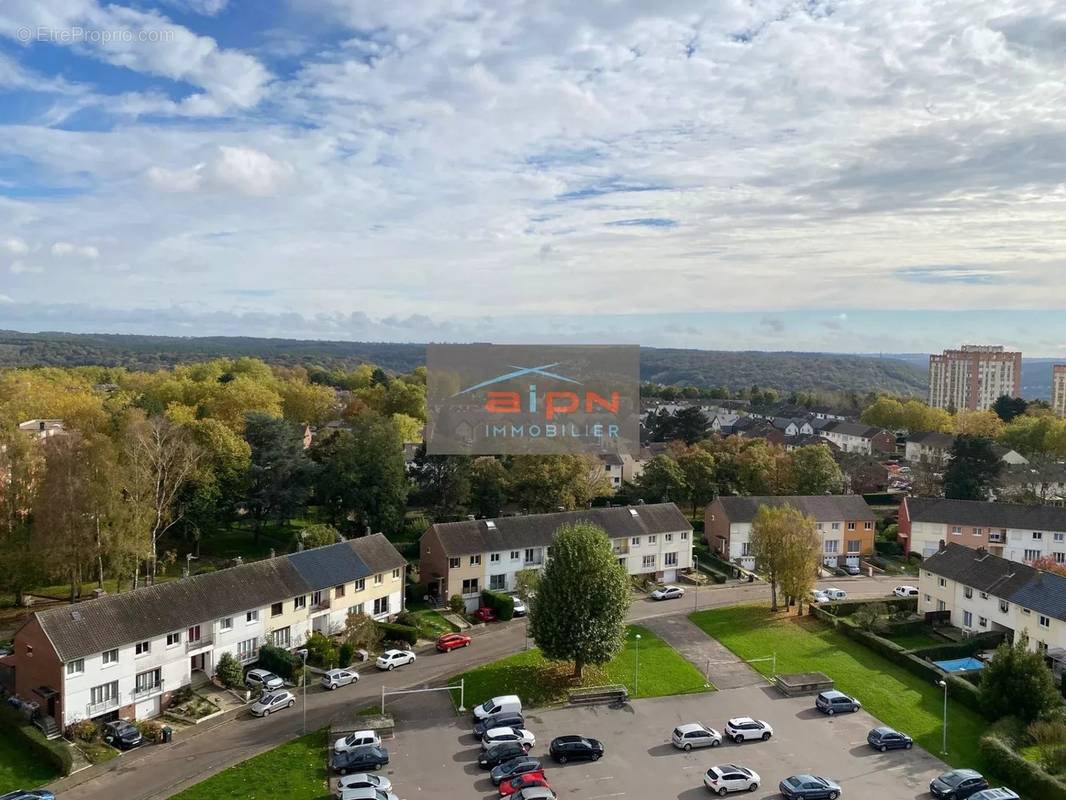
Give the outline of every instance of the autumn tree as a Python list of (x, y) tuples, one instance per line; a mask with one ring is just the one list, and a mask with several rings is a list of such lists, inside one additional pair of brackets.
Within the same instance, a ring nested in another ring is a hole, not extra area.
[(611, 494), (611, 488), (602, 473), (598, 479), (589, 481), (597, 466), (589, 456), (570, 454), (553, 455), (519, 455), (512, 458), (509, 474), (512, 496), (528, 513), (541, 513), (585, 507), (594, 497), (605, 496)]
[(637, 481), (637, 486), (646, 501), (655, 503), (668, 501), (682, 502), (690, 492), (684, 471), (675, 459), (665, 454), (656, 455), (646, 463)]
[(782, 587), (787, 597), (802, 598), (812, 585), (818, 566), (818, 555), (821, 551), (821, 540), (814, 520), (791, 505), (776, 507), (761, 505), (753, 519), (749, 541), (750, 550), (758, 570), (766, 575), (771, 585), (772, 610), (778, 610), (778, 588)]
[(1061, 563), (1055, 560), (1055, 556), (1051, 554), (1047, 554), (1031, 562), (1031, 566), (1036, 569), (1066, 576), (1066, 563)]
[(797, 512), (786, 528), (786, 534), (782, 549), (783, 557), (779, 570), (779, 580), (786, 599), (786, 608), (794, 601), (797, 607), (797, 613), (802, 613), (803, 601), (814, 587), (822, 556), (823, 542), (814, 518)]
[(44, 457), (38, 442), (13, 426), (4, 426), (0, 431), (0, 590), (14, 594), (16, 604), (22, 605), (23, 593), (31, 584), (36, 575), (38, 564), (35, 551), (31, 547), (31, 514), (36, 501), (37, 488), (44, 466)]
[(717, 493), (717, 472), (715, 459), (707, 450), (693, 446), (677, 457), (677, 463), (683, 475), (686, 493), (694, 516), (697, 509), (711, 502)]
[(798, 448), (791, 453), (792, 467), (793, 491), (800, 495), (816, 495), (840, 492), (843, 482), (843, 474), (827, 445), (812, 445)]
[(994, 439), (1001, 434), (1005, 426), (1003, 421), (994, 411), (984, 410), (976, 410), (962, 409), (955, 415), (955, 433)]

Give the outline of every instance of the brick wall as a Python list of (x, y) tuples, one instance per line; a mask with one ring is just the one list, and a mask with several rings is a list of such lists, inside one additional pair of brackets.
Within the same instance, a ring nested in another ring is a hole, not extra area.
[(33, 691), (42, 685), (60, 693), (55, 702), (54, 715), (58, 722), (62, 720), (63, 666), (35, 616), (16, 632), (14, 640), (14, 655), (16, 662), (14, 670), (15, 692), (22, 700), (40, 702), (42, 712), (47, 713), (48, 709), (44, 700)]

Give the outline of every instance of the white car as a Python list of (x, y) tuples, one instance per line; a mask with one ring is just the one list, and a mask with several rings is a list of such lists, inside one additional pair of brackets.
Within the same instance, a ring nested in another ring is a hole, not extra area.
[(829, 598), (825, 591), (821, 590), (814, 590), (811, 595), (813, 603), (822, 603), (829, 602)]
[(821, 591), (832, 601), (838, 601), (846, 599), (847, 593), (843, 590), (833, 587), (828, 587)]
[(528, 612), (528, 608), (521, 598), (514, 596), (513, 599), (513, 617), (519, 617), (526, 616)]
[(393, 649), (385, 651), (376, 661), (376, 665), (378, 669), (392, 671), (395, 667), (413, 663), (416, 659), (415, 653), (407, 650), (400, 650)]
[(681, 724), (673, 730), (671, 740), (674, 747), (688, 751), (695, 747), (718, 747), (722, 742), (722, 735), (714, 729), (699, 723)]
[(658, 600), (678, 599), (684, 596), (684, 588), (676, 586), (669, 585), (660, 587), (653, 591), (650, 595), (651, 599)]
[(281, 689), (284, 685), (284, 680), (279, 676), (267, 670), (261, 669), (251, 669), (245, 676), (245, 683), (249, 688), (267, 690)]
[(750, 740), (759, 740), (766, 741), (773, 735), (772, 727), (766, 722), (748, 717), (730, 718), (725, 727), (725, 734), (736, 743), (740, 743)]
[(339, 800), (398, 800), (398, 796), (390, 791), (374, 787), (361, 787), (357, 788), (338, 789)]
[(529, 730), (518, 728), (504, 727), (487, 730), (482, 739), (482, 749), (487, 749), (498, 744), (513, 742), (520, 743), (529, 751), (535, 744), (535, 737)]
[(342, 792), (346, 789), (372, 788), (388, 792), (392, 791), (392, 785), (389, 778), (373, 773), (357, 773), (352, 775), (342, 776), (338, 781), (338, 792)]
[(759, 785), (760, 776), (754, 771), (744, 767), (730, 764), (711, 767), (705, 774), (704, 783), (707, 789), (723, 797), (731, 792), (742, 791), (756, 791)]
[(918, 596), (919, 592), (918, 588), (914, 586), (900, 585), (893, 590), (895, 595), (899, 597), (911, 597)]
[(355, 670), (333, 669), (326, 672), (321, 679), (321, 685), (328, 690), (334, 690), (339, 687), (355, 683), (359, 680), (359, 675)]
[(382, 743), (380, 737), (375, 731), (367, 730), (355, 732), (337, 740), (334, 745), (334, 752), (344, 752), (362, 746), (378, 746)]
[(295, 704), (295, 699), (292, 693), (286, 690), (279, 690), (265, 693), (251, 706), (250, 711), (254, 716), (260, 717), (264, 717), (278, 710), (285, 708), (290, 708)]

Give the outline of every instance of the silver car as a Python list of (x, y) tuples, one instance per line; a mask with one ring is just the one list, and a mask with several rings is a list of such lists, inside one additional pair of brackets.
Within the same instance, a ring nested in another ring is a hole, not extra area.
[(722, 743), (722, 737), (719, 732), (700, 723), (689, 723), (678, 726), (673, 730), (671, 740), (674, 747), (688, 751), (694, 748), (703, 747), (716, 747)]
[(326, 672), (321, 679), (321, 685), (328, 690), (334, 690), (339, 687), (355, 683), (359, 680), (359, 675), (355, 670), (337, 669), (333, 669)]
[(292, 693), (286, 690), (281, 690), (277, 691), (264, 693), (250, 708), (251, 714), (258, 717), (264, 717), (278, 710), (285, 708), (290, 708), (295, 704), (295, 699)]
[(372, 773), (356, 773), (354, 774), (340, 777), (338, 781), (338, 792), (348, 789), (370, 788), (390, 792), (392, 788), (391, 780), (387, 777)]
[(367, 787), (359, 788), (339, 788), (338, 793), (340, 800), (398, 800), (398, 796), (390, 791), (379, 788)]

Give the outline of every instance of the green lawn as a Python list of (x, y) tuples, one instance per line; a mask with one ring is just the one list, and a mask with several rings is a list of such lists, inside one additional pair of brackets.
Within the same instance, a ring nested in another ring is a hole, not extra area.
[(173, 800), (326, 800), (330, 797), (327, 783), (326, 760), (328, 752), (326, 731), (322, 730), (294, 740), (227, 769), (173, 796)]
[[(866, 711), (889, 725), (910, 735), (929, 752), (940, 755), (943, 696), (941, 689), (898, 666), (812, 617), (784, 617), (772, 615), (766, 606), (740, 606), (694, 613), (691, 618), (698, 626), (742, 658), (751, 659), (776, 654), (778, 673), (816, 671), (826, 672), (835, 682), (836, 688), (858, 698)], [(978, 740), (989, 724), (981, 715), (951, 699), (948, 710), (948, 736), (949, 754), (945, 759), (955, 767), (979, 767)], [(760, 662), (755, 666), (766, 675), (770, 672), (771, 662)]]
[[(534, 648), (476, 668), (453, 678), (451, 684), (465, 678), (465, 705), (469, 708), (494, 696), (517, 693), (528, 707), (541, 706), (565, 700), (567, 690), (577, 685), (592, 686), (607, 684), (623, 684), (629, 689), (631, 697), (650, 697), (700, 692), (709, 690), (701, 673), (655, 634), (639, 626), (629, 626), (624, 650), (603, 668), (586, 667), (582, 681), (576, 685), (571, 679), (572, 663), (548, 661)], [(639, 684), (635, 693), (633, 683), (636, 663), (635, 634), (640, 634), (639, 657), (640, 663)]]
[(894, 643), (905, 649), (910, 650), (924, 647), (948, 644), (948, 639), (928, 633), (920, 632), (910, 634), (904, 634), (899, 636), (887, 637)]
[(56, 778), (57, 774), (45, 760), (37, 758), (35, 754), (15, 732), (4, 725), (0, 725), (0, 794), (15, 790), (32, 788), (48, 782)]
[(435, 639), (440, 635), (445, 633), (456, 632), (459, 627), (450, 622), (436, 611), (427, 609), (413, 612), (414, 616), (418, 617), (418, 626), (422, 637), (426, 639)]

